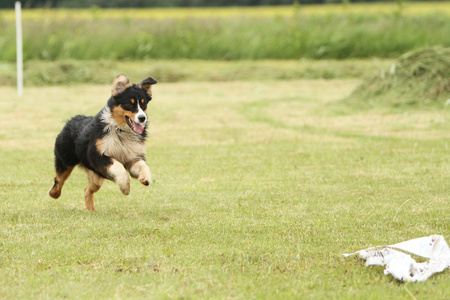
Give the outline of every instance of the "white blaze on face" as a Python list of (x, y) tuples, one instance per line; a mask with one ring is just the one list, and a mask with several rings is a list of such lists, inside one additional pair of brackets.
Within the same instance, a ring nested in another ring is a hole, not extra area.
[(147, 122), (147, 117), (145, 113), (141, 108), (139, 104), (138, 107), (138, 112), (136, 113), (134, 122), (138, 124), (143, 124), (141, 125), (145, 126)]

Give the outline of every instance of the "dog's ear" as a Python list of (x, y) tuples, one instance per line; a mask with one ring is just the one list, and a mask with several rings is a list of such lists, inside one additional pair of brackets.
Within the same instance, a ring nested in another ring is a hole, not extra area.
[(113, 85), (112, 86), (111, 93), (113, 97), (121, 93), (126, 89), (131, 86), (130, 82), (127, 76), (123, 74), (119, 74), (113, 81)]
[(151, 86), (157, 83), (157, 81), (151, 77), (148, 77), (148, 78), (142, 81), (139, 85), (140, 88), (146, 91), (147, 94), (151, 97), (152, 95)]

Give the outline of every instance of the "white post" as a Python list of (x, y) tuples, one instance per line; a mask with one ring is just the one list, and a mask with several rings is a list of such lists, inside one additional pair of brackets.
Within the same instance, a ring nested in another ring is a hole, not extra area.
[(16, 47), (17, 69), (17, 91), (18, 97), (22, 97), (23, 95), (23, 66), (22, 33), (21, 10), (21, 2), (16, 0), (15, 5), (16, 27)]

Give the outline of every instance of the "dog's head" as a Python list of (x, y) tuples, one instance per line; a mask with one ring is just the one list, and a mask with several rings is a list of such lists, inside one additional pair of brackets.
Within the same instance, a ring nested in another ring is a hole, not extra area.
[(146, 111), (148, 102), (152, 100), (152, 95), (151, 86), (157, 83), (157, 81), (150, 77), (137, 84), (131, 84), (127, 76), (122, 74), (114, 78), (111, 93), (112, 97), (108, 103), (108, 106), (111, 113), (111, 117), (116, 124), (124, 131), (130, 131), (136, 134), (142, 134), (144, 131), (147, 124), (147, 118)]

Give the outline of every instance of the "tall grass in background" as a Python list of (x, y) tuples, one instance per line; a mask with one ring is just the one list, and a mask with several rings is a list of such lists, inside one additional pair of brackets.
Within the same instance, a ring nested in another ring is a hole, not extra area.
[[(48, 13), (42, 18), (36, 17), (24, 19), (24, 56), (26, 60), (35, 59), (53, 60), (62, 59), (186, 59), (228, 60), (251, 59), (297, 59), (302, 58), (323, 59), (365, 58), (372, 57), (393, 58), (413, 49), (433, 45), (450, 46), (450, 15), (442, 13), (414, 14), (388, 13), (349, 13), (305, 14), (292, 8), (293, 14), (257, 17), (253, 16), (216, 17), (156, 18), (135, 18), (128, 13), (122, 17), (97, 17), (94, 10), (90, 19), (81, 14), (78, 18), (76, 13), (66, 18), (54, 18)], [(0, 61), (11, 61), (15, 60), (14, 21), (4, 17), (0, 22), (3, 33), (0, 37)]]

